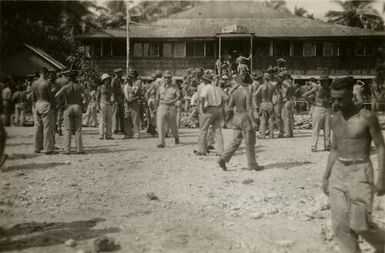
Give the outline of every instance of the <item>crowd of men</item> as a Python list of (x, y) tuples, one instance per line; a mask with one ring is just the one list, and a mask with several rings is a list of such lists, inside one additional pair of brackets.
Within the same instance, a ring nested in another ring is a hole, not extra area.
[[(125, 76), (121, 69), (115, 69), (113, 75), (106, 73), (101, 75), (100, 84), (78, 84), (76, 71), (64, 71), (53, 77), (44, 67), (34, 80), (24, 86), (18, 86), (13, 95), (7, 81), (2, 88), (2, 106), (3, 118), (0, 125), (0, 166), (4, 164), (7, 157), (4, 153), (6, 134), (3, 125), (10, 126), (10, 107), (13, 102), (15, 112), (14, 125), (23, 125), (29, 100), (32, 111), (35, 129), (34, 152), (49, 155), (56, 154), (55, 136), (64, 134), (63, 154), (71, 154), (71, 137), (75, 134), (76, 154), (84, 154), (81, 131), (83, 124), (94, 127), (99, 126), (99, 140), (111, 140), (120, 133), (126, 139), (141, 137), (141, 129), (146, 128), (148, 134), (158, 137), (157, 148), (165, 148), (167, 135), (170, 131), (177, 146), (180, 142), (178, 130), (180, 126), (182, 108), (190, 110), (190, 117), (198, 120), (200, 129), (195, 154), (201, 157), (213, 152), (219, 157), (217, 164), (226, 171), (227, 165), (244, 139), (249, 170), (258, 171), (263, 170), (256, 160), (255, 149), (257, 134), (259, 139), (272, 138), (293, 138), (294, 114), (294, 102), (297, 91), (301, 89), (301, 95), (311, 106), (310, 110), (313, 128), (311, 152), (317, 151), (319, 133), (322, 128), (324, 132), (324, 151), (330, 151), (327, 165), (323, 180), (323, 190), (330, 198), (331, 209), (334, 232), (342, 252), (360, 252), (358, 244), (358, 236), (362, 237), (379, 252), (384, 252), (385, 233), (370, 220), (373, 197), (375, 192), (380, 196), (385, 194), (385, 144), (376, 114), (363, 108), (363, 95), (364, 83), (360, 81), (355, 83), (350, 77), (333, 79), (323, 75), (319, 80), (311, 79), (304, 88), (295, 85), (283, 61), (279, 60), (277, 66), (269, 69), (260, 76), (250, 74), (247, 68), (241, 66), (235, 71), (227, 72), (198, 69), (189, 69), (181, 84), (176, 83), (170, 71), (155, 71), (147, 82), (140, 79), (136, 70), (131, 68)], [(374, 182), (373, 169), (369, 160), (372, 140), (376, 146), (379, 170), (378, 181)], [(228, 127), (230, 122), (233, 130), (233, 139), (225, 148), (221, 128)], [(378, 79), (372, 90), (374, 96), (382, 91), (385, 82)]]

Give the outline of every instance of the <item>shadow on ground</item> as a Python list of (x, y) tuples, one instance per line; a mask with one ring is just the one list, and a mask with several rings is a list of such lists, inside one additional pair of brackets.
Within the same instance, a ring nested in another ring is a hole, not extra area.
[(301, 166), (304, 165), (311, 164), (311, 162), (309, 161), (298, 161), (294, 162), (290, 162), (272, 163), (267, 165), (263, 165), (264, 169), (264, 170), (271, 169), (281, 169), (281, 168), (285, 169), (289, 169), (295, 167)]
[(24, 170), (43, 169), (48, 169), (63, 165), (67, 165), (64, 163), (55, 162), (52, 162), (48, 163), (33, 163), (23, 164), (19, 165), (7, 166), (1, 169), (2, 172), (6, 172), (18, 170)]
[(63, 244), (67, 240), (72, 238), (78, 241), (94, 238), (110, 233), (116, 233), (120, 231), (118, 228), (92, 229), (98, 222), (106, 221), (103, 219), (92, 219), (90, 220), (75, 221), (66, 223), (64, 222), (54, 222), (50, 223), (46, 222), (41, 223), (31, 222), (19, 224), (7, 229), (0, 229), (0, 252), (14, 250), (20, 250), (35, 247), (50, 246), (59, 244)]

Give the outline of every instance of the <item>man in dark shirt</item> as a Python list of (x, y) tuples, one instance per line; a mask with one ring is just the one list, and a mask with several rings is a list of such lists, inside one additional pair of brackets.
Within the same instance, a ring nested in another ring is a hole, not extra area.
[(234, 133), (233, 134), (234, 138), (227, 148), (225, 149), (224, 153), (221, 157), (218, 162), (219, 166), (224, 170), (227, 170), (226, 165), (230, 160), (233, 155), (239, 147), (242, 142), (243, 138), (245, 139), (246, 151), (248, 163), (248, 170), (261, 170), (261, 168), (256, 161), (255, 154), (255, 146), (256, 138), (255, 131), (257, 126), (254, 118), (252, 109), (251, 105), (252, 97), (249, 87), (251, 85), (252, 81), (251, 77), (246, 73), (238, 76), (236, 82), (242, 86), (236, 90), (235, 90), (230, 99), (230, 107), (235, 107), (235, 112), (232, 124)]
[(82, 120), (82, 102), (83, 88), (76, 81), (76, 73), (71, 71), (68, 75), (69, 79), (69, 83), (64, 86), (56, 93), (55, 97), (62, 97), (65, 102), (64, 121), (65, 134), (64, 135), (64, 154), (70, 154), (71, 144), (71, 137), (72, 133), (75, 133), (75, 140), (76, 144), (77, 154), (83, 154), (83, 147), (81, 134)]
[(51, 92), (51, 83), (47, 80), (48, 70), (43, 67), (40, 72), (40, 77), (32, 83), (32, 98), (34, 111), (35, 133), (35, 153), (39, 153), (41, 152), (48, 155), (53, 154), (54, 144), (53, 130), (54, 128), (54, 115), (53, 110), (51, 105), (54, 99), (54, 98)]
[(124, 119), (124, 99), (122, 83), (122, 68), (118, 68), (114, 70), (115, 76), (112, 78), (111, 85), (114, 94), (115, 100), (115, 102), (113, 106), (113, 130), (115, 134), (119, 133), (124, 133), (125, 124)]

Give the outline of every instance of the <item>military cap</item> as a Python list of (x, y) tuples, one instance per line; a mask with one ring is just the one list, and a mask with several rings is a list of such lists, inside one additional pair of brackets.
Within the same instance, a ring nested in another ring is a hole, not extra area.
[(209, 73), (206, 73), (201, 77), (202, 79), (207, 81), (210, 82), (214, 81), (214, 75), (212, 73), (208, 72)]
[(165, 72), (164, 70), (163, 77), (172, 77), (172, 75), (170, 71), (169, 70), (166, 70)]
[(160, 70), (156, 70), (154, 74), (155, 74), (156, 78), (161, 78), (162, 76), (162, 72)]

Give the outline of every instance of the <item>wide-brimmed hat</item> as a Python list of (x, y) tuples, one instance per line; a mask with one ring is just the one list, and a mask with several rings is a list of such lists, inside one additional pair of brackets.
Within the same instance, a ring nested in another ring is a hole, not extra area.
[(111, 77), (108, 73), (103, 73), (105, 74), (102, 74), (101, 79), (102, 83), (105, 79), (111, 78)]
[(166, 70), (165, 72), (164, 70), (163, 77), (168, 77), (168, 78), (172, 77), (172, 75), (170, 71), (168, 70)]
[(361, 81), (362, 80), (357, 80), (356, 83), (360, 85), (365, 85), (365, 82)]
[(282, 58), (280, 58), (275, 61), (279, 62), (286, 63), (286, 60)]
[(248, 73), (243, 73), (239, 75), (236, 80), (240, 85), (248, 85), (253, 83), (252, 79)]
[(156, 80), (157, 78), (156, 74), (154, 73), (148, 78), (151, 80)]
[(129, 69), (127, 76), (131, 78), (133, 78), (133, 79), (138, 77), (138, 72), (134, 69)]
[(113, 73), (118, 73), (122, 72), (122, 69), (121, 68), (117, 68), (113, 70), (115, 72)]
[(230, 78), (226, 75), (223, 75), (222, 78), (224, 80), (228, 80)]
[(210, 82), (214, 81), (214, 75), (211, 73), (208, 73), (204, 74), (201, 78), (206, 81)]
[(264, 78), (270, 80), (271, 78), (271, 74), (269, 73), (264, 73), (263, 76)]

